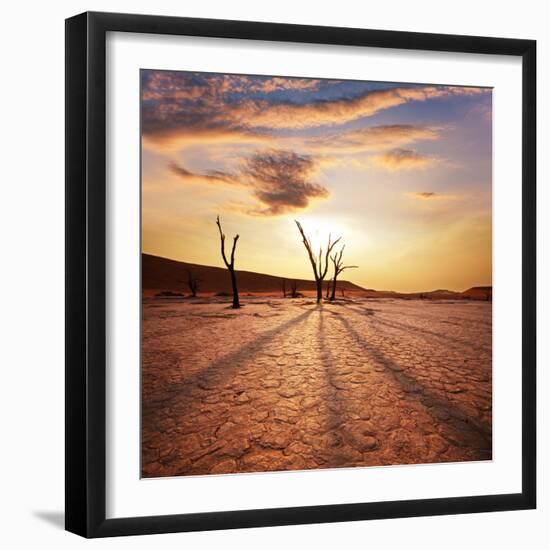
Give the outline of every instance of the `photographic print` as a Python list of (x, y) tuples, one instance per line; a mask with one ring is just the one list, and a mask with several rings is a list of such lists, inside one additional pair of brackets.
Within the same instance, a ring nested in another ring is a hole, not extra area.
[(492, 459), (492, 92), (490, 88), (414, 83), (359, 81), (141, 69), (141, 301), (141, 474), (143, 478), (479, 461)]

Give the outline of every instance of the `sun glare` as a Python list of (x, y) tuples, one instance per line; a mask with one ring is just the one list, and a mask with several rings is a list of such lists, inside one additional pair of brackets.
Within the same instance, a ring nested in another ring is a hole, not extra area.
[(321, 245), (324, 249), (328, 241), (329, 235), (333, 241), (341, 237), (342, 244), (349, 243), (352, 236), (352, 231), (348, 225), (338, 218), (313, 216), (302, 216), (299, 220), (302, 224), (306, 235), (310, 238), (314, 250), (318, 250)]

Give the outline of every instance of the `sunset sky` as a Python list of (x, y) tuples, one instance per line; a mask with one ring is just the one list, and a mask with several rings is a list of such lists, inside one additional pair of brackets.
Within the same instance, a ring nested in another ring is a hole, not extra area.
[(476, 285), (491, 285), (491, 221), (492, 93), (490, 89), (433, 85), (308, 79), (147, 70), (142, 70), (142, 222), (143, 252), (199, 264), (223, 266), (215, 221), (218, 213), (229, 241), (236, 232), (240, 235), (235, 262), (237, 269), (261, 272), (289, 278), (312, 278), (311, 269), (294, 221), (299, 219), (315, 244), (325, 240), (329, 232), (346, 244), (344, 263), (360, 266), (344, 277), (364, 287), (408, 292), (440, 289), (463, 290)]

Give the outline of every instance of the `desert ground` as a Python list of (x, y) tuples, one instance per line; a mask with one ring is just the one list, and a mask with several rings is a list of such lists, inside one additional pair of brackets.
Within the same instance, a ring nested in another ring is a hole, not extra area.
[(230, 298), (200, 297), (192, 298), (144, 298), (142, 314), (142, 477), (150, 477), (444, 462), (489, 460), (492, 456), (491, 301), (373, 299), (356, 296), (318, 305), (310, 297), (292, 298), (242, 296), (242, 309), (230, 309)]

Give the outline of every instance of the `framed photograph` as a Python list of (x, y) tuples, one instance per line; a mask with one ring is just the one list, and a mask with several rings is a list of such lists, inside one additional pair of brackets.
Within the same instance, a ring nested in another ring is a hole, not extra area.
[(526, 509), (535, 508), (535, 165), (535, 41), (525, 40), (87, 12), (66, 20), (66, 529), (86, 537), (97, 537)]

